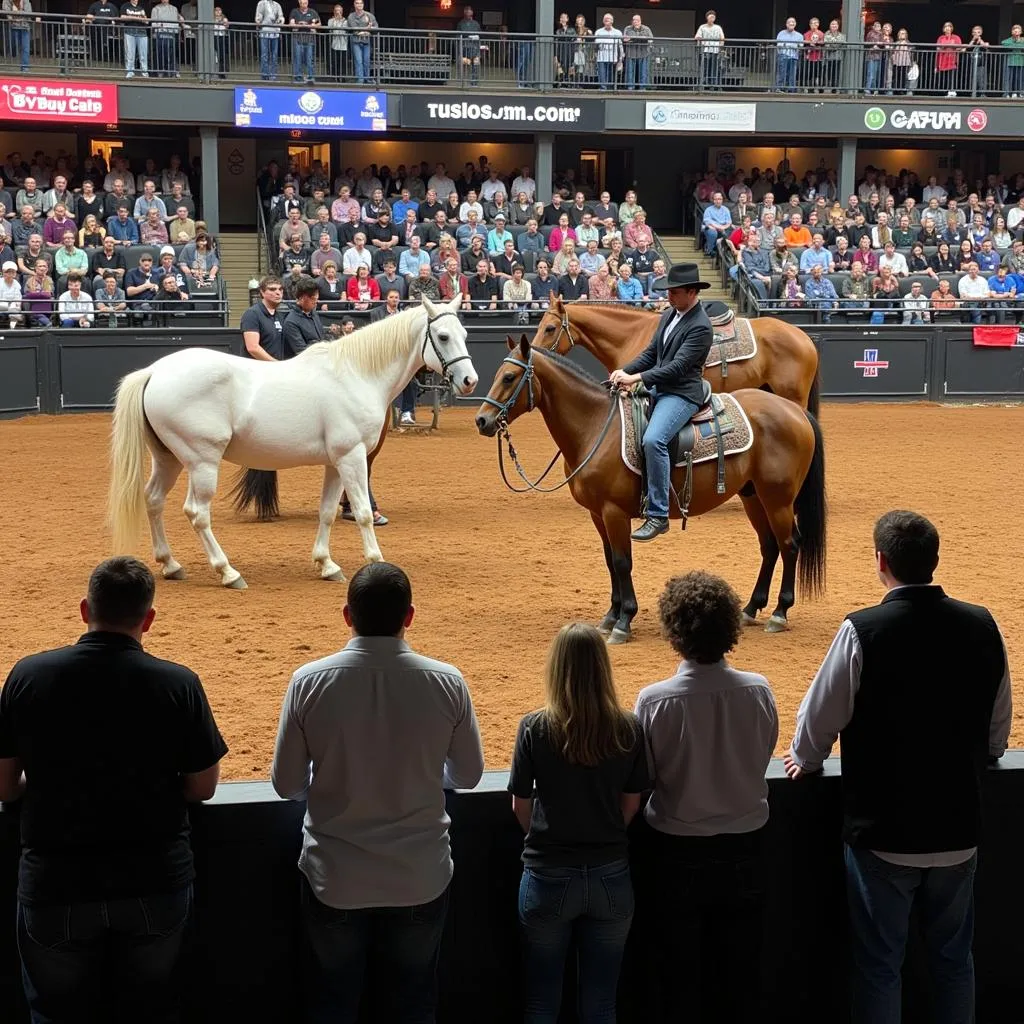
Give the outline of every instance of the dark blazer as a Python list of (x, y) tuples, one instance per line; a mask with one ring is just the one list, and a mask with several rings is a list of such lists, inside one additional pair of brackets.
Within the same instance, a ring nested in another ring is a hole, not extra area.
[(663, 313), (650, 343), (644, 351), (624, 368), (627, 373), (640, 373), (642, 382), (647, 389), (656, 388), (659, 394), (673, 394), (686, 399), (699, 406), (703, 400), (703, 368), (713, 342), (713, 330), (702, 305), (699, 300), (684, 316), (671, 335), (667, 348), (664, 343), (665, 330), (675, 317), (675, 310), (670, 308)]
[(309, 345), (323, 340), (325, 336), (318, 312), (314, 309), (308, 316), (299, 309), (294, 307), (287, 315), (283, 324), (283, 335), (286, 345), (290, 350), (290, 356), (286, 352), (286, 358), (297, 355)]

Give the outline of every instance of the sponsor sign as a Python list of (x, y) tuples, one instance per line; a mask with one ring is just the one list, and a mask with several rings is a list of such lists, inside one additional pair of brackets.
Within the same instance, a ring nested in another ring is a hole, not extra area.
[(113, 84), (85, 83), (34, 79), (30, 81), (22, 80), (0, 79), (0, 120), (23, 120), (38, 123), (116, 123), (118, 119), (118, 86)]
[(234, 89), (234, 122), (237, 127), (253, 128), (302, 129), (331, 129), (339, 131), (383, 132), (387, 130), (387, 97), (381, 93), (347, 92), (327, 90), (247, 87)]
[(605, 107), (603, 101), (586, 99), (560, 100), (549, 98), (539, 101), (532, 98), (526, 102), (512, 103), (509, 97), (481, 95), (468, 100), (448, 100), (429, 95), (404, 94), (401, 98), (401, 127), (418, 128), (448, 128), (460, 130), (500, 131), (517, 130), (533, 132), (602, 132), (605, 127)]
[(854, 369), (863, 369), (863, 377), (868, 378), (877, 378), (880, 370), (889, 369), (889, 361), (879, 359), (879, 349), (868, 348), (864, 350), (863, 359), (853, 361)]
[(887, 110), (874, 105), (864, 112), (864, 126), (871, 131), (882, 131), (887, 125), (892, 129), (914, 133), (961, 132), (964, 127), (975, 133), (983, 132), (988, 124), (988, 116), (985, 110), (976, 108), (969, 111), (929, 109), (909, 109), (898, 107)]
[(649, 130), (661, 130), (679, 132), (754, 132), (756, 128), (757, 103), (663, 102), (647, 102), (645, 106), (645, 128)]

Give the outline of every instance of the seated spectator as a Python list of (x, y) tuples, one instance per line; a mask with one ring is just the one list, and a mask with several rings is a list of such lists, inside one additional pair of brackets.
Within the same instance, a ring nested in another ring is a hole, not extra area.
[(439, 281), (439, 289), (441, 300), (447, 302), (452, 301), (457, 295), (461, 295), (464, 303), (468, 305), (470, 299), (468, 281), (465, 275), (460, 273), (458, 256), (450, 255), (446, 259), (444, 269)]
[(167, 226), (155, 209), (151, 209), (139, 228), (140, 242), (144, 245), (162, 245), (168, 243), (168, 237)]
[(531, 217), (526, 224), (526, 230), (518, 235), (517, 246), (522, 253), (530, 252), (539, 253), (546, 251), (546, 243), (542, 233), (538, 229), (537, 220)]
[(22, 287), (22, 309), (25, 325), (29, 327), (51, 327), (54, 313), (54, 298), (55, 294), (54, 283), (49, 274), (49, 265), (45, 259), (38, 259), (31, 272), (25, 278)]
[(534, 279), (532, 287), (539, 308), (547, 309), (550, 303), (550, 295), (558, 289), (558, 278), (552, 274), (550, 264), (546, 257), (542, 256), (537, 259), (535, 266)]
[(397, 315), (400, 311), (400, 297), (397, 289), (392, 288), (381, 292), (384, 296), (384, 302), (373, 309), (370, 315), (370, 321), (371, 323), (383, 320), (390, 316)]
[(507, 223), (511, 223), (509, 207), (507, 202), (507, 198), (505, 192), (499, 192), (495, 194), (494, 198), (484, 203), (484, 215), (486, 220), (490, 222), (495, 222), (499, 216), (505, 217)]
[(279, 248), (281, 252), (291, 247), (292, 238), (296, 236), (300, 238), (303, 247), (310, 248), (311, 242), (309, 227), (301, 218), (300, 211), (293, 207), (282, 227), (279, 237)]
[(412, 278), (408, 285), (408, 291), (409, 299), (418, 301), (424, 296), (433, 301), (440, 301), (439, 281), (431, 274), (429, 265), (424, 264), (419, 267), (418, 276)]
[(360, 231), (355, 234), (351, 247), (344, 249), (343, 262), (343, 272), (348, 275), (355, 275), (358, 267), (364, 266), (368, 272), (372, 270), (373, 256), (366, 246), (366, 235)]
[(965, 238), (961, 242), (955, 254), (954, 260), (957, 272), (966, 272), (971, 263), (975, 262), (975, 255), (972, 244), (969, 239)]
[(830, 249), (834, 249), (837, 245), (840, 238), (844, 238), (849, 246), (850, 243), (849, 230), (846, 224), (845, 217), (840, 209), (836, 208), (830, 215), (830, 221), (828, 227), (824, 230), (825, 243)]
[(931, 218), (925, 217), (922, 221), (921, 229), (918, 234), (917, 239), (921, 244), (927, 247), (936, 247), (942, 240), (936, 229), (935, 223)]
[(168, 221), (166, 225), (168, 240), (175, 245), (184, 245), (194, 240), (197, 232), (195, 222), (190, 218), (186, 207), (182, 205), (176, 209), (174, 217)]
[(618, 204), (612, 202), (610, 192), (606, 191), (601, 192), (597, 203), (592, 206), (592, 210), (595, 220), (607, 226), (607, 221), (611, 220), (614, 224), (618, 225)]
[[(574, 256), (567, 261), (565, 273), (558, 277), (557, 293), (565, 301), (585, 300), (587, 296), (587, 277), (582, 274), (578, 258)], [(617, 295), (617, 281), (616, 283), (616, 297)]]
[(893, 241), (893, 233), (886, 213), (880, 211), (875, 225), (871, 230), (872, 248), (877, 250), (884, 249), (886, 244)]
[(884, 318), (886, 311), (898, 309), (901, 304), (901, 294), (898, 280), (893, 274), (889, 267), (885, 266), (878, 269), (878, 275), (872, 282), (872, 312), (880, 312)]
[(376, 277), (382, 295), (386, 295), (388, 290), (392, 288), (398, 291), (401, 301), (407, 299), (408, 287), (406, 279), (398, 273), (398, 266), (397, 259), (393, 253), (387, 253), (382, 260), (382, 273)]
[(576, 238), (578, 245), (585, 246), (592, 240), (599, 245), (600, 239), (600, 230), (593, 220), (589, 210), (584, 213), (580, 224), (575, 227)]
[(821, 321), (826, 324), (831, 322), (831, 312), (839, 307), (838, 296), (830, 279), (824, 275), (824, 271), (821, 263), (814, 263), (811, 268), (811, 272), (804, 284), (804, 290), (807, 307), (821, 311)]
[(74, 220), (67, 216), (67, 207), (62, 203), (58, 203), (53, 209), (53, 214), (44, 222), (43, 233), (44, 242), (53, 248), (60, 246), (66, 231), (71, 231), (76, 237), (78, 229)]
[(600, 246), (603, 248), (610, 248), (614, 241), (623, 242), (623, 238), (622, 233), (613, 218), (609, 217), (603, 223)]
[(871, 247), (871, 239), (865, 236), (860, 239), (856, 253), (856, 257), (864, 266), (866, 272), (870, 274), (877, 274), (878, 266), (878, 258), (877, 254)]
[(157, 294), (153, 304), (154, 320), (155, 326), (169, 327), (173, 322), (173, 317), (189, 310), (189, 295), (181, 289), (176, 274), (172, 272), (163, 275), (159, 278)]
[(940, 238), (951, 246), (959, 248), (962, 242), (968, 240), (966, 228), (954, 217), (947, 218), (946, 229), (942, 231)]
[(128, 271), (125, 276), (125, 292), (132, 312), (148, 315), (152, 312), (152, 304), (158, 294), (157, 281), (154, 275), (153, 256), (148, 253), (143, 253), (140, 257), (138, 266)]
[(824, 246), (824, 237), (819, 231), (813, 235), (811, 246), (802, 253), (799, 265), (800, 272), (806, 274), (815, 266), (819, 266), (827, 273), (833, 273), (833, 264), (831, 254)]
[(338, 197), (331, 205), (331, 218), (338, 226), (349, 222), (354, 211), (357, 222), (361, 212), (360, 202), (352, 196), (350, 187), (346, 184), (342, 184), (338, 190)]
[(793, 213), (790, 217), (789, 222), (789, 226), (785, 228), (783, 234), (788, 244), (792, 246), (802, 246), (807, 247), (812, 244), (812, 237), (810, 232), (807, 227), (803, 225), (801, 213)]
[[(631, 266), (634, 276), (647, 275), (653, 271), (654, 262), (657, 258), (657, 253), (645, 240), (641, 240), (640, 244), (634, 249), (619, 257), (619, 264), (627, 263)], [(610, 255), (614, 256), (617, 252), (613, 251)]]
[(390, 211), (382, 210), (375, 222), (366, 226), (365, 231), (368, 244), (374, 253), (391, 250), (398, 245), (399, 237), (398, 231), (391, 222)]
[(458, 250), (453, 236), (446, 233), (440, 236), (437, 247), (430, 252), (430, 261), (431, 271), (434, 276), (438, 276), (443, 270), (449, 256), (455, 256), (458, 260)]
[(791, 266), (794, 271), (798, 271), (798, 262), (794, 254), (790, 252), (785, 237), (778, 237), (774, 247), (769, 256), (769, 261), (772, 275), (784, 275)]
[(81, 248), (95, 249), (102, 246), (106, 233), (105, 229), (99, 225), (94, 214), (86, 214), (86, 219), (78, 233), (78, 243)]
[(68, 204), (68, 211), (78, 224), (84, 224), (86, 217), (91, 214), (95, 217), (98, 223), (104, 223), (107, 217), (104, 197), (95, 193), (92, 180), (86, 179), (82, 183), (82, 192)]
[(489, 260), (483, 258), (478, 261), (476, 272), (468, 281), (468, 290), (471, 301), (471, 308), (475, 310), (494, 310), (498, 308), (498, 297), (499, 293), (497, 277), (492, 274)]
[(456, 225), (460, 222), (460, 214), (462, 203), (457, 190), (452, 190), (449, 194), (446, 201), (443, 206), (443, 211), (446, 216), (446, 220), (453, 230)]
[(991, 237), (994, 247), (997, 251), (1004, 252), (1012, 247), (1013, 237), (1007, 228), (1005, 219), (1001, 216), (997, 216), (993, 224)]
[(318, 188), (313, 190), (312, 194), (302, 205), (302, 216), (306, 223), (312, 227), (319, 219), (319, 210), (325, 208), (330, 209), (325, 200), (325, 190)]
[(524, 225), (531, 219), (535, 219), (534, 203), (524, 191), (517, 192), (516, 198), (510, 207), (510, 214), (512, 218), (512, 223), (516, 225)]
[(780, 297), (785, 308), (802, 308), (806, 299), (798, 278), (798, 267), (794, 264), (788, 264), (785, 269), (780, 286)]
[[(548, 238), (548, 250), (553, 254), (560, 252), (566, 239), (571, 239), (575, 244), (577, 241), (577, 236), (574, 228), (570, 226), (568, 214), (562, 214), (559, 218), (558, 224), (552, 230)], [(490, 249), (491, 253), (495, 250)]]
[(465, 273), (469, 274), (474, 273), (480, 260), (489, 258), (484, 242), (480, 235), (476, 235), (471, 240), (469, 248), (464, 251), (461, 255), (461, 270)]
[(597, 272), (606, 262), (605, 258), (598, 250), (596, 240), (592, 239), (587, 244), (586, 251), (580, 254), (579, 258), (582, 270), (588, 277)]
[(841, 282), (841, 308), (846, 310), (869, 309), (872, 291), (871, 283), (866, 274), (864, 264), (857, 260), (852, 264), (850, 275)]
[(951, 317), (954, 315), (950, 311), (955, 310), (959, 304), (951, 289), (950, 282), (947, 278), (941, 278), (938, 282), (938, 287), (930, 295), (930, 306), (933, 312), (933, 321), (939, 320), (940, 316)]
[(907, 261), (908, 270), (910, 274), (926, 274), (932, 277), (937, 276), (931, 266), (924, 252), (924, 248), (919, 242), (915, 242), (911, 248), (911, 253)]
[[(618, 275), (612, 275), (607, 262), (603, 262), (597, 271), (588, 277), (587, 286), (588, 299), (602, 301), (618, 301)], [(543, 286), (538, 279), (538, 289)]]
[(929, 309), (929, 298), (923, 293), (921, 281), (914, 281), (911, 285), (911, 291), (903, 297), (903, 324), (921, 325), (930, 322), (931, 316)]
[(181, 160), (178, 154), (172, 154), (169, 159), (168, 167), (163, 169), (160, 176), (160, 190), (165, 194), (171, 193), (177, 187), (181, 188), (185, 194), (190, 194), (190, 185), (188, 177), (181, 166)]
[(158, 219), (162, 222), (167, 220), (168, 215), (164, 201), (156, 194), (155, 183), (150, 179), (145, 179), (142, 194), (138, 196), (134, 204), (133, 215), (136, 220), (141, 223), (147, 221), (151, 211), (156, 211)]
[(625, 195), (625, 201), (618, 206), (618, 222), (623, 229), (633, 220), (637, 212), (643, 211), (643, 207), (638, 204), (636, 190), (628, 189)]
[[(418, 210), (419, 204), (411, 195), (410, 189), (403, 185), (400, 191), (400, 198), (392, 202), (392, 217), (395, 224), (400, 225), (404, 224), (410, 211), (416, 214)], [(332, 206), (332, 219), (339, 222), (347, 219), (347, 212), (341, 216), (334, 216), (334, 206), (343, 200), (338, 199)], [(339, 213), (343, 212), (344, 204), (339, 209)]]
[(954, 259), (948, 242), (943, 241), (938, 244), (937, 251), (929, 259), (929, 263), (933, 270), (938, 274), (951, 274), (957, 272), (959, 264), (959, 258)]
[[(718, 240), (729, 235), (734, 229), (731, 213), (727, 207), (723, 205), (723, 194), (718, 190), (712, 197), (712, 204), (705, 208), (702, 217), (702, 234), (704, 242), (704, 253), (711, 257), (716, 251)], [(623, 227), (624, 239), (624, 244), (628, 244), (628, 236), (626, 229), (635, 217), (635, 211), (629, 215), (628, 220), (623, 220), (623, 213), (628, 204), (624, 203), (620, 207), (620, 223)]]
[(354, 277), (350, 278), (346, 287), (346, 293), (353, 309), (366, 311), (370, 308), (371, 303), (380, 301), (381, 297), (380, 289), (375, 279), (370, 276), (369, 268), (364, 264), (360, 264)]
[(15, 205), (17, 209), (21, 210), (27, 205), (32, 207), (34, 216), (40, 218), (43, 214), (43, 208), (44, 192), (37, 188), (35, 179), (30, 176), (25, 178), (23, 187), (17, 193), (15, 199)]
[(868, 247), (870, 248), (873, 242), (872, 227), (866, 223), (863, 211), (858, 211), (853, 220), (847, 227), (847, 232), (851, 248), (857, 250), (861, 248), (861, 240), (866, 237), (868, 240)]
[(511, 233), (506, 230), (506, 220), (503, 214), (499, 214), (495, 220), (495, 226), (492, 230), (488, 232), (487, 241), (487, 251), (492, 255), (496, 255), (504, 251), (504, 244), (506, 240), (513, 237)]
[(555, 274), (560, 276), (565, 274), (567, 270), (569, 262), (574, 259), (578, 260), (578, 256), (575, 248), (575, 244), (571, 238), (566, 238), (563, 242), (562, 248), (554, 256), (552, 260), (552, 268)]
[(895, 251), (895, 244), (891, 239), (885, 244), (883, 253), (877, 257), (879, 270), (886, 266), (896, 277), (908, 276), (909, 270), (906, 259), (901, 253)]
[(94, 298), (96, 313), (108, 327), (115, 328), (121, 324), (126, 316), (127, 310), (127, 300), (124, 292), (119, 286), (116, 274), (109, 270), (102, 273), (103, 283), (101, 287), (96, 290)]
[(54, 264), (56, 273), (60, 278), (74, 271), (84, 276), (88, 271), (89, 258), (85, 251), (76, 246), (76, 236), (74, 230), (67, 230), (63, 236), (62, 245), (54, 253)]
[(284, 278), (296, 272), (300, 275), (308, 275), (311, 255), (308, 249), (302, 245), (300, 236), (296, 235), (292, 237), (291, 244), (281, 255), (280, 262), (280, 272)]
[(173, 277), (179, 290), (184, 293), (185, 300), (189, 299), (185, 275), (176, 267), (174, 247), (166, 245), (160, 249), (158, 264), (154, 272), (154, 278), (161, 282), (166, 277)]
[(513, 266), (511, 276), (505, 279), (502, 288), (502, 300), (505, 307), (518, 313), (517, 322), (522, 323), (528, 322), (528, 311), (531, 307), (533, 297), (530, 283), (524, 279), (524, 267), (518, 263)]
[(978, 300), (986, 300), (989, 296), (990, 290), (988, 282), (980, 275), (978, 263), (972, 262), (967, 265), (965, 276), (961, 277), (958, 283), (958, 293), (962, 306), (968, 311), (965, 320), (978, 325), (983, 319), (983, 309), (987, 309), (987, 305), (980, 304)]
[(503, 287), (504, 281), (511, 278), (514, 266), (522, 266), (522, 255), (515, 250), (513, 240), (509, 237), (504, 244), (504, 251), (500, 254), (491, 258), (492, 269), (498, 279), (499, 290)]
[(1000, 301), (990, 303), (990, 307), (995, 311), (995, 319), (998, 324), (1006, 322), (1005, 310), (1013, 308), (1018, 292), (1018, 285), (1019, 279), (1015, 276), (1010, 276), (1006, 266), (1000, 265), (996, 273), (988, 277), (989, 297)]
[(762, 249), (760, 236), (757, 231), (752, 231), (748, 239), (748, 243), (741, 253), (740, 264), (755, 294), (762, 300), (768, 300), (768, 291), (771, 285), (771, 268), (768, 254)]
[(848, 240), (845, 235), (839, 235), (837, 241), (835, 248), (830, 250), (830, 254), (832, 258), (833, 273), (845, 272), (849, 271), (855, 258), (855, 252), (849, 248)]
[(68, 275), (67, 290), (59, 296), (57, 303), (57, 322), (61, 328), (87, 328), (92, 326), (94, 318), (94, 305), (92, 297), (82, 290), (82, 277), (77, 271)]
[(126, 247), (140, 244), (139, 226), (128, 214), (128, 208), (123, 204), (118, 207), (116, 215), (108, 220), (106, 226), (108, 235), (112, 236), (119, 245)]
[[(401, 253), (397, 271), (409, 281), (417, 277), (422, 266), (430, 270), (430, 256), (421, 247), (420, 238), (415, 236), (410, 247)], [(346, 272), (348, 272), (346, 263)]]
[(480, 236), (486, 244), (488, 231), (479, 221), (475, 210), (470, 210), (465, 223), (460, 224), (456, 231), (455, 235), (459, 248), (463, 250), (468, 249), (474, 236)]
[[(53, 263), (53, 253), (44, 248), (41, 235), (35, 234), (29, 237), (24, 253), (17, 257), (18, 272), (22, 275), (30, 273), (38, 259), (45, 259), (52, 271)], [(8, 254), (7, 259), (11, 259)]]
[(1015, 239), (1011, 246), (1011, 250), (1003, 256), (1003, 264), (1007, 266), (1010, 273), (1013, 274), (1024, 276), (1024, 239)]
[(778, 739), (778, 716), (769, 681), (763, 676), (733, 668), (725, 658), (738, 642), (742, 626), (740, 600), (724, 580), (701, 571), (670, 579), (658, 601), (662, 633), (681, 660), (673, 677), (641, 689), (635, 709), (643, 731), (649, 767), (653, 765), (653, 792), (647, 802), (633, 852), (638, 911), (646, 910), (651, 924), (643, 954), (665, 989), (674, 992), (681, 1020), (757, 1021), (760, 1013), (760, 985), (748, 965), (760, 963), (764, 931), (763, 910), (767, 879), (763, 853), (769, 806), (765, 773)]
[(653, 233), (646, 223), (646, 213), (640, 209), (632, 220), (623, 230), (623, 242), (625, 247), (636, 248), (644, 241), (649, 245), (653, 245)]
[(178, 265), (185, 277), (200, 287), (204, 287), (216, 280), (220, 265), (218, 255), (212, 250), (210, 236), (203, 232), (199, 232), (194, 240), (183, 247), (178, 258)]
[(981, 243), (980, 250), (975, 254), (975, 258), (981, 272), (986, 275), (995, 273), (1001, 263), (1001, 258), (998, 252), (995, 251), (992, 238), (988, 237)]
[(627, 261), (619, 267), (616, 285), (616, 296), (619, 301), (629, 303), (635, 306), (643, 305), (644, 291), (641, 282), (633, 276), (631, 265)]
[(337, 266), (343, 262), (341, 252), (331, 245), (329, 233), (324, 232), (319, 235), (318, 245), (310, 257), (310, 268), (313, 278), (318, 277), (322, 272), (323, 264), (329, 260)]
[(384, 196), (381, 188), (373, 189), (371, 197), (364, 203), (361, 209), (361, 219), (364, 225), (372, 224), (378, 220), (381, 212), (386, 211), (390, 217), (391, 211), (391, 207)]
[(194, 219), (196, 211), (195, 204), (188, 191), (187, 188), (181, 188), (177, 182), (172, 189), (169, 196), (165, 201), (165, 205), (168, 209), (168, 217), (175, 215), (178, 209), (184, 206), (188, 217)]
[(321, 268), (321, 275), (316, 278), (318, 293), (318, 304), (321, 312), (335, 312), (343, 308), (347, 298), (344, 282), (338, 277), (337, 265), (331, 261), (326, 261)]
[(24, 315), (22, 309), (23, 294), (21, 285), (17, 279), (18, 265), (12, 261), (7, 261), (2, 264), (2, 278), (0, 278), (0, 317), (5, 317), (11, 329), (20, 327), (24, 321)]

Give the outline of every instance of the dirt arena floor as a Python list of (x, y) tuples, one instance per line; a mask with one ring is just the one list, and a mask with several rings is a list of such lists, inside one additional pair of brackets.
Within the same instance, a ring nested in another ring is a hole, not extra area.
[[(548, 496), (509, 494), (498, 477), (494, 441), (479, 438), (472, 424), (473, 409), (444, 412), (440, 431), (430, 436), (391, 435), (375, 469), (375, 491), (392, 524), (378, 532), (384, 556), (404, 566), (412, 578), (418, 615), (409, 639), (420, 651), (458, 664), (469, 680), (481, 725), (489, 768), (507, 767), (519, 716), (541, 703), (541, 673), (549, 638), (568, 619), (598, 620), (608, 606), (608, 580), (598, 539), (588, 516), (564, 491)], [(892, 507), (915, 508), (935, 520), (943, 539), (939, 580), (958, 597), (988, 604), (1003, 628), (1016, 681), (1012, 745), (1024, 746), (1024, 622), (1019, 603), (1024, 475), (1018, 472), (1024, 411), (1018, 408), (948, 408), (926, 405), (828, 405), (823, 409), (830, 507), (827, 597), (814, 603), (799, 601), (790, 614), (791, 632), (775, 635), (748, 628), (732, 658), (737, 666), (764, 672), (773, 684), (781, 715), (780, 753), (791, 740), (797, 706), (844, 614), (881, 597), (872, 564), (871, 527), (876, 515)], [(167, 526), (172, 549), (190, 574), (187, 581), (158, 585), (158, 616), (146, 645), (155, 654), (184, 661), (200, 673), (231, 751), (224, 766), (227, 779), (264, 778), (268, 773), (282, 695), (294, 667), (343, 646), (347, 636), (341, 615), (345, 586), (319, 581), (310, 560), (321, 474), (315, 467), (281, 474), (282, 520), (267, 525), (234, 514), (222, 499), (234, 467), (226, 467), (212, 523), (222, 546), (250, 584), (247, 592), (224, 591), (215, 580), (180, 509), (185, 491), (181, 480), (168, 501)], [(0, 422), (0, 535), (3, 551), (0, 561), (0, 672), (26, 653), (74, 641), (81, 631), (77, 608), (91, 567), (110, 552), (104, 528), (108, 415), (67, 416)], [(635, 553), (634, 577), (640, 604), (633, 643), (611, 649), (621, 697), (630, 704), (641, 686), (672, 673), (675, 657), (658, 636), (655, 599), (667, 576), (698, 566), (723, 574), (747, 600), (759, 561), (755, 538), (736, 500)], [(543, 469), (553, 449), (539, 415), (515, 425), (516, 444), (528, 468)], [(355, 524), (338, 521), (333, 536), (333, 556), (350, 576), (362, 560)], [(139, 553), (151, 558), (148, 541), (140, 538)]]

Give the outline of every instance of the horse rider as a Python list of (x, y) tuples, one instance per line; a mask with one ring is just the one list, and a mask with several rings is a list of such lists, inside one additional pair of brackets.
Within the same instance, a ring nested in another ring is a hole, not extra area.
[(699, 300), (700, 291), (711, 286), (700, 279), (700, 268), (692, 262), (673, 265), (665, 280), (669, 307), (661, 316), (649, 345), (639, 356), (609, 376), (614, 387), (630, 387), (640, 381), (651, 394), (651, 411), (642, 442), (648, 477), (648, 505), (645, 522), (631, 535), (634, 541), (650, 541), (669, 529), (670, 444), (674, 436), (687, 424), (702, 405), (704, 398), (703, 369), (713, 342), (713, 331), (710, 321)]

